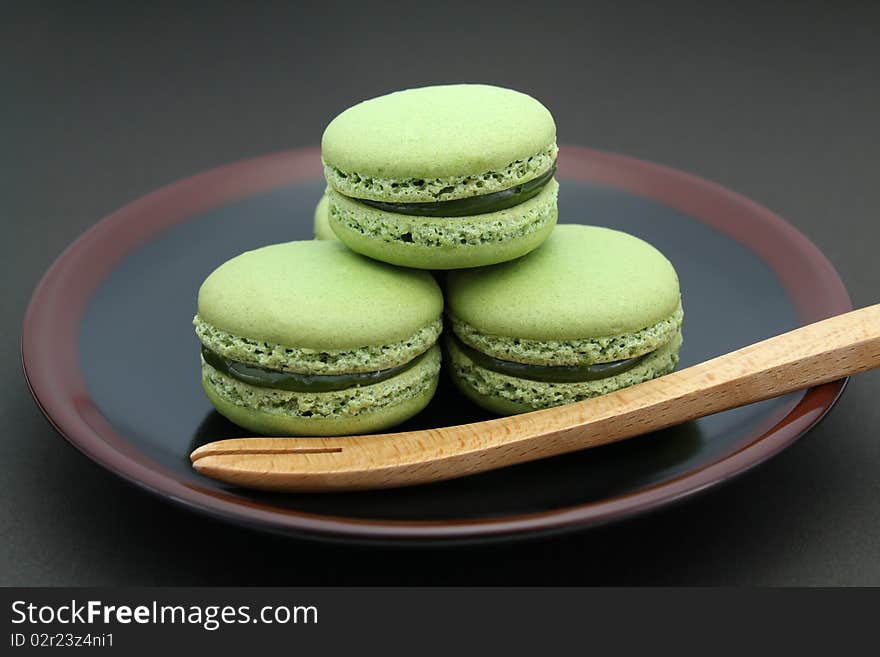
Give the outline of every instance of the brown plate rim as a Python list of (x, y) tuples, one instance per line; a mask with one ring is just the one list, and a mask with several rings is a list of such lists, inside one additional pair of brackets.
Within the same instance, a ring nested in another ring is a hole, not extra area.
[[(163, 187), (107, 216), (70, 245), (54, 262), (37, 285), (25, 315), (21, 341), (22, 362), (27, 384), (43, 414), (64, 438), (96, 463), (126, 480), (172, 502), (216, 518), (276, 532), (323, 538), (417, 542), (522, 536), (605, 524), (674, 503), (720, 484), (767, 460), (802, 436), (831, 409), (845, 387), (845, 379), (811, 389), (790, 409), (776, 417), (748, 445), (699, 469), (638, 491), (594, 502), (534, 513), (491, 518), (435, 521), (397, 521), (339, 517), (288, 510), (181, 481), (174, 473), (134, 449), (102, 416), (90, 398), (78, 364), (79, 325), (90, 297), (122, 258), (157, 233), (213, 207), (285, 185), (318, 180), (322, 174), (318, 147), (276, 153), (223, 166)], [(724, 187), (668, 167), (629, 157), (576, 146), (560, 148), (559, 177), (614, 187), (660, 202), (719, 230), (752, 250), (777, 273), (804, 324), (853, 309), (850, 298), (834, 266), (809, 239), (775, 213)]]

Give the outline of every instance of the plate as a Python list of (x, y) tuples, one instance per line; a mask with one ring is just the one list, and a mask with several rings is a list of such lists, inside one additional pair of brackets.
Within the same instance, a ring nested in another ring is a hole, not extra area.
[[(191, 324), (199, 284), (216, 266), (240, 252), (274, 242), (311, 238), (313, 209), (324, 188), (319, 150), (305, 149), (280, 153), (221, 167), (171, 185), (130, 204), (96, 224), (57, 259), (36, 288), (25, 318), (22, 341), (24, 371), (33, 395), (48, 419), (71, 444), (106, 469), (169, 501), (210, 516), (261, 529), (304, 536), (372, 541), (455, 541), (522, 536), (607, 523), (673, 503), (715, 486), (776, 454), (816, 424), (835, 403), (845, 384), (841, 381), (720, 414), (629, 441), (452, 481), (397, 490), (317, 495), (278, 495), (238, 489), (203, 477), (191, 469), (187, 454), (202, 443), (245, 434), (214, 411), (200, 389), (198, 347)], [(740, 195), (690, 175), (648, 162), (577, 147), (566, 147), (559, 154), (560, 221), (604, 225), (630, 232), (653, 243), (671, 259), (680, 275), (685, 313), (683, 367), (852, 308), (848, 295), (832, 265), (811, 242), (784, 220)], [(433, 402), (402, 430), (482, 421), (490, 416), (460, 397), (445, 377)]]

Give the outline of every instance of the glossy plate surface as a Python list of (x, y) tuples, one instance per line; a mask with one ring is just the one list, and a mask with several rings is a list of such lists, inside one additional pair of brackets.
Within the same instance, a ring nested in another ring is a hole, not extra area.
[[(834, 404), (845, 382), (838, 382), (721, 414), (630, 441), (454, 481), (398, 490), (326, 495), (275, 495), (232, 488), (196, 474), (189, 465), (188, 453), (202, 443), (246, 434), (213, 411), (199, 385), (198, 344), (191, 326), (198, 286), (213, 268), (242, 251), (270, 243), (311, 237), (313, 209), (323, 190), (319, 151), (305, 148), (222, 167), (166, 187), (112, 214), (76, 241), (55, 262), (36, 289), (25, 319), (22, 346), (25, 373), (37, 403), (62, 435), (95, 462), (165, 499), (222, 519), (271, 531), (341, 539), (422, 541), (505, 537), (589, 526), (612, 521), (680, 500), (740, 473), (780, 451), (814, 425)], [(658, 165), (571, 146), (559, 152), (560, 221), (605, 225), (630, 232), (654, 244), (672, 260), (680, 275), (685, 311), (683, 367), (808, 323), (852, 309), (848, 296), (832, 265), (802, 234), (771, 212), (719, 186)], [(490, 416), (463, 399), (444, 378), (432, 405), (400, 430), (480, 421)]]

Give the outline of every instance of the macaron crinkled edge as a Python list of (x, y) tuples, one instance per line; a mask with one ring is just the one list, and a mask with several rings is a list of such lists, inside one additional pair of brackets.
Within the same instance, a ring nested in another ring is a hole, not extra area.
[(313, 231), (315, 240), (339, 240), (330, 225), (329, 218), (329, 199), (326, 191), (315, 207), (313, 222)]

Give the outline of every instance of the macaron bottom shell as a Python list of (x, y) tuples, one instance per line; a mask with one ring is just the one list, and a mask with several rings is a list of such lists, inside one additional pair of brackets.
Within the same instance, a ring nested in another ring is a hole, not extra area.
[(338, 238), (352, 250), (372, 258), (400, 266), (422, 269), (443, 270), (486, 266), (515, 259), (528, 253), (540, 246), (552, 232), (558, 217), (556, 202), (558, 183), (552, 179), (537, 196), (517, 206), (491, 213), (460, 217), (422, 217), (393, 213), (368, 206), (330, 190), (330, 226)]
[(325, 436), (367, 433), (392, 427), (420, 412), (430, 401), (436, 391), (441, 359), (439, 346), (434, 344), (425, 358), (411, 368), (392, 378), (375, 384), (355, 387), (339, 391), (316, 393), (302, 393), (258, 387), (233, 379), (214, 369), (203, 361), (202, 370), (202, 386), (207, 396), (218, 412), (234, 423), (257, 434), (283, 436), (288, 435)]
[(560, 383), (537, 381), (509, 376), (483, 368), (475, 363), (458, 347), (454, 338), (447, 336), (445, 343), (447, 350), (450, 376), (458, 389), (468, 398), (486, 410), (502, 415), (513, 415), (576, 402), (616, 391), (672, 372), (678, 363), (682, 337), (679, 331), (672, 340), (649, 355), (637, 366), (618, 375), (596, 380), (573, 383)]

